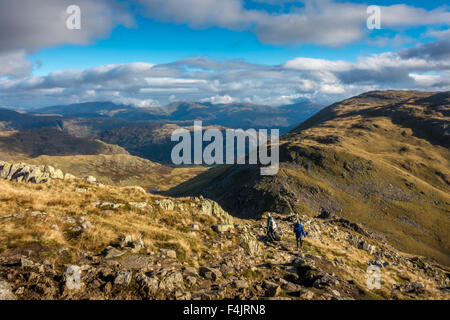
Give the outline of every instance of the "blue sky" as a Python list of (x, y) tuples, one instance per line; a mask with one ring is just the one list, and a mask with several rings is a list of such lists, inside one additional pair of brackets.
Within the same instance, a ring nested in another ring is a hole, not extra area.
[[(306, 98), (322, 103), (331, 102), (368, 90), (392, 88), (397, 89), (449, 90), (449, 56), (444, 53), (448, 47), (450, 14), (449, 7), (438, 1), (359, 1), (308, 0), (300, 1), (262, 0), (136, 0), (131, 2), (104, 0), (93, 2), (86, 0), (73, 1), (57, 0), (4, 0), (0, 5), (0, 29), (9, 31), (0, 35), (0, 106), (27, 107), (96, 100), (109, 100), (141, 106), (161, 105), (176, 100), (201, 100), (215, 103), (237, 101), (278, 105)], [(81, 10), (81, 31), (64, 29), (65, 9), (69, 4), (78, 4)], [(366, 24), (368, 4), (381, 7), (381, 30), (368, 30)], [(399, 76), (388, 77), (393, 72)]]

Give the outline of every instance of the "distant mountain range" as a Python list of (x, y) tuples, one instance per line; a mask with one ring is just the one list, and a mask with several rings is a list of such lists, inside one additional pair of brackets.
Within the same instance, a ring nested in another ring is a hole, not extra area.
[[(0, 131), (27, 131), (23, 133), (15, 133), (12, 137), (19, 137), (26, 136), (30, 145), (42, 146), (40, 137), (45, 130), (55, 130), (79, 138), (98, 139), (110, 144), (115, 144), (127, 150), (130, 154), (163, 163), (170, 163), (170, 153), (174, 143), (170, 141), (171, 132), (179, 127), (190, 128), (195, 120), (202, 120), (204, 127), (211, 126), (222, 128), (255, 128), (280, 129), (280, 133), (284, 134), (297, 125), (321, 110), (321, 106), (305, 101), (305, 102), (277, 107), (241, 103), (221, 104), (215, 105), (208, 103), (176, 102), (164, 107), (139, 108), (128, 105), (121, 105), (110, 102), (93, 102), (46, 107), (29, 111), (18, 111), (7, 109), (0, 109)], [(67, 149), (64, 142), (61, 146), (58, 139), (50, 139), (45, 142), (53, 145), (53, 149), (62, 150)], [(72, 154), (69, 149), (65, 152), (54, 152), (49, 154), (62, 156)], [(34, 135), (27, 130), (34, 130), (38, 133)], [(63, 136), (55, 132), (55, 137)]]
[(207, 125), (216, 125), (234, 128), (279, 128), (285, 132), (302, 122), (319, 111), (323, 106), (306, 101), (300, 103), (276, 107), (241, 103), (219, 104), (188, 102), (175, 102), (164, 107), (157, 107), (139, 108), (128, 105), (120, 105), (109, 102), (95, 102), (47, 107), (34, 110), (34, 114), (56, 115), (81, 118), (103, 118), (118, 119), (131, 122), (158, 121), (175, 123), (186, 122), (190, 124), (195, 120), (201, 120)]

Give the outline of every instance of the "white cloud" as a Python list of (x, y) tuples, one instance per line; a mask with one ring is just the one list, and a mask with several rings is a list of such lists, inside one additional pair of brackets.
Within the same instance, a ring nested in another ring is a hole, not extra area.
[(423, 87), (431, 87), (436, 84), (438, 84), (441, 80), (441, 76), (437, 75), (430, 75), (424, 74), (410, 73), (409, 76), (410, 77), (419, 85)]
[(133, 98), (117, 97), (119, 98), (112, 99), (112, 102), (120, 104), (131, 105), (137, 107), (143, 108), (150, 107), (158, 106), (160, 105), (158, 101), (151, 99), (141, 99)]
[(32, 63), (25, 58), (25, 50), (15, 50), (17, 51), (12, 51), (0, 53), (0, 76), (23, 77), (27, 76), (31, 74), (32, 68)]
[(332, 61), (328, 60), (299, 57), (289, 61), (284, 64), (285, 67), (304, 71), (322, 71), (324, 70), (332, 72), (341, 71), (347, 71), (352, 68), (352, 64), (348, 62), (340, 60), (338, 61)]
[(232, 97), (227, 95), (225, 96), (219, 96), (218, 95), (211, 97), (202, 99), (199, 101), (204, 102), (209, 102), (213, 104), (224, 104), (231, 103), (235, 101)]

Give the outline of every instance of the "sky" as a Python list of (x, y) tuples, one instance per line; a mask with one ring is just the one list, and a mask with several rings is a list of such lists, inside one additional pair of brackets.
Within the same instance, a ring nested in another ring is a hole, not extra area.
[[(0, 106), (25, 109), (90, 101), (109, 101), (143, 107), (158, 106), (181, 100), (220, 103), (242, 102), (277, 106), (307, 100), (326, 105), (370, 90), (401, 89), (435, 91), (448, 91), (450, 87), (450, 7), (443, 1), (409, 1), (405, 2), (386, 0), (361, 1), (315, 0), (136, 0), (130, 1), (108, 0), (1, 0), (0, 5)], [(66, 23), (74, 17), (66, 8), (75, 4), (80, 10), (80, 29), (69, 29)], [(368, 28), (368, 20), (381, 22), (374, 28)], [(368, 7), (379, 9), (378, 21)]]

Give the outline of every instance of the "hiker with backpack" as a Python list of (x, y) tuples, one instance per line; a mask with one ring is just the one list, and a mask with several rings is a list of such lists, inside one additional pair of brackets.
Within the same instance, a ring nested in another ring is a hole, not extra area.
[(272, 214), (268, 213), (267, 228), (267, 237), (272, 241), (276, 241), (276, 237), (275, 230), (277, 226), (275, 221), (271, 215)]
[(304, 236), (305, 238), (307, 234), (302, 226), (299, 221), (296, 222), (294, 226), (294, 232), (296, 237), (297, 247), (297, 251), (299, 248), (299, 244), (300, 242), (300, 247), (302, 250), (302, 239)]

